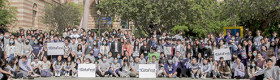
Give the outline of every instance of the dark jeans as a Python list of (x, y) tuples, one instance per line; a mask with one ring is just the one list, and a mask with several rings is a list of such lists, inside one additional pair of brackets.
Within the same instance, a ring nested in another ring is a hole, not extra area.
[(181, 68), (177, 68), (176, 73), (177, 71), (177, 75), (175, 76), (179, 76), (182, 75), (182, 71)]
[(190, 70), (185, 67), (183, 67), (181, 71), (182, 76), (190, 76)]
[(98, 69), (96, 72), (96, 74), (97, 74), (101, 77), (103, 77), (108, 74), (110, 74), (110, 72), (108, 71), (105, 72), (104, 75), (101, 75), (101, 73)]

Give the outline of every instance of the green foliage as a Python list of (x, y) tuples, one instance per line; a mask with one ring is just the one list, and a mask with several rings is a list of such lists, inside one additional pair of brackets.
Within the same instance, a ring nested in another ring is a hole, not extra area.
[(273, 24), (279, 22), (280, 18), (280, 4), (279, 6), (280, 0), (225, 0), (224, 5), (225, 3), (225, 9), (226, 7), (229, 13), (225, 14), (229, 16), (236, 15), (241, 18), (241, 22), (244, 26), (245, 25), (251, 29), (249, 30), (256, 30), (258, 29), (263, 31), (264, 30), (268, 28), (270, 24)]
[(279, 30), (280, 30), (279, 26), (277, 25), (279, 24), (275, 24), (266, 29), (264, 31), (262, 34), (264, 36), (272, 37), (272, 33), (273, 31), (277, 31), (278, 34), (280, 34)]
[(17, 18), (15, 17), (17, 17), (16, 13), (18, 12), (16, 8), (17, 7), (13, 7), (9, 5), (11, 4), (7, 1), (9, 0), (0, 0), (0, 24), (13, 24), (16, 20), (17, 22)]
[(45, 16), (42, 16), (41, 22), (45, 24), (46, 24), (50, 25), (53, 29), (57, 29), (57, 31), (61, 32), (66, 28), (70, 27), (72, 28), (76, 26), (80, 26), (79, 25), (83, 12), (83, 5), (81, 4), (76, 4), (72, 2), (68, 2), (64, 3), (55, 5), (47, 4), (46, 3), (45, 12)]
[(181, 36), (186, 36), (185, 33), (185, 32), (189, 31), (188, 27), (186, 26), (180, 26), (178, 25), (172, 28), (172, 33), (174, 34), (178, 34), (179, 29), (180, 30), (183, 31), (183, 35)]

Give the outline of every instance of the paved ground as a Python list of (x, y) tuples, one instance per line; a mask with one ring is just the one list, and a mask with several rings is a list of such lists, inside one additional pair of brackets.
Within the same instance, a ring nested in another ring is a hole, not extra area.
[[(150, 79), (146, 79), (132, 78), (103, 78), (99, 77), (93, 78), (75, 78), (63, 77), (64, 76), (61, 77), (57, 78), (59, 77), (44, 78), (36, 78), (33, 80), (65, 80), (69, 79), (74, 80), (193, 80), (190, 78), (160, 78)], [(208, 79), (195, 79), (198, 80), (211, 80), (211, 78), (206, 78)], [(224, 79), (219, 79), (222, 80), (226, 80)], [(218, 80), (217, 78), (216, 80)]]

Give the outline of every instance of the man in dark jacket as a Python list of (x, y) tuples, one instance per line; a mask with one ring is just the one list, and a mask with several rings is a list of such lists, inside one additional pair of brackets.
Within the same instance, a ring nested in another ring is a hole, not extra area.
[(112, 57), (117, 57), (117, 54), (121, 54), (122, 52), (121, 53), (122, 49), (122, 45), (120, 41), (119, 42), (119, 37), (115, 37), (115, 41), (113, 43), (112, 41), (110, 52), (114, 53), (112, 55)]

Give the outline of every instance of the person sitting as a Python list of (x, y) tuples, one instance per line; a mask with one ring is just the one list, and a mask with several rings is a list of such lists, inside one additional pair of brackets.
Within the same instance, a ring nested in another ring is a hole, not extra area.
[(158, 76), (162, 74), (163, 72), (164, 71), (159, 69), (159, 65), (157, 61), (156, 63), (156, 56), (154, 56), (156, 55), (152, 56), (152, 62), (148, 63), (151, 64), (155, 64), (156, 66), (156, 76)]
[[(81, 61), (78, 57), (78, 59), (76, 59), (76, 63), (74, 63), (72, 71), (72, 77), (77, 77), (78, 75), (78, 65), (81, 64), (82, 64), (82, 59)], [(91, 61), (89, 59), (86, 61)]]
[(279, 67), (278, 66), (274, 66), (273, 61), (272, 59), (268, 59), (266, 60), (267, 66), (267, 68), (264, 74), (264, 79), (262, 80), (279, 80)]
[(52, 66), (53, 67), (53, 71), (55, 75), (55, 77), (60, 77), (60, 74), (62, 74), (63, 64), (64, 64), (62, 60), (62, 58), (63, 57), (59, 56), (57, 57), (57, 61), (54, 62)]
[(9, 77), (7, 78), (12, 79), (12, 78), (14, 75), (9, 71), (2, 70), (2, 67), (5, 66), (5, 61), (1, 59), (0, 60), (0, 67), (1, 65), (0, 72), (0, 79), (2, 80), (6, 80), (4, 79), (8, 80), (3, 76), (5, 75), (9, 75)]
[(67, 60), (64, 64), (65, 77), (69, 77), (70, 76), (70, 72), (71, 72), (73, 67), (72, 67), (74, 63), (75, 62), (72, 62), (71, 58), (72, 60), (71, 56), (68, 56)]
[(216, 79), (218, 75), (219, 77), (220, 75), (219, 70), (219, 66), (217, 61), (214, 61), (214, 64), (212, 68), (213, 68), (212, 71), (213, 69), (212, 73), (213, 75), (213, 79)]
[(124, 55), (123, 60), (121, 63), (122, 67), (122, 71), (118, 71), (119, 74), (122, 78), (125, 77), (129, 78), (130, 77), (129, 74), (131, 73), (130, 69), (130, 65), (128, 60), (126, 56), (125, 57)]
[(237, 63), (235, 63), (234, 70), (235, 68), (234, 72), (234, 76), (237, 80), (238, 79), (244, 78), (245, 74), (245, 68), (243, 63), (242, 65), (240, 58), (237, 58)]
[(31, 76), (34, 75), (33, 70), (30, 64), (27, 64), (30, 62), (27, 61), (27, 57), (26, 56), (22, 56), (22, 57), (19, 61), (20, 72), (23, 74), (23, 78), (27, 79), (25, 78), (32, 78), (30, 79), (34, 78)]
[(10, 72), (13, 74), (14, 74), (14, 76), (10, 76), (8, 73), (6, 76), (9, 76), (11, 79), (12, 77), (16, 79), (24, 77), (23, 76), (23, 74), (18, 71), (17, 66), (18, 68), (17, 64), (18, 60), (16, 56), (15, 58), (14, 58), (11, 60), (10, 61), (6, 66), (5, 69), (5, 71)]
[(168, 76), (170, 78), (176, 78), (177, 72), (176, 71), (177, 69), (175, 65), (172, 60), (172, 57), (168, 57), (168, 64), (167, 62), (164, 66), (164, 72), (163, 72), (165, 76)]
[(229, 67), (224, 60), (222, 63), (221, 61), (221, 66), (219, 68), (219, 72), (221, 76), (221, 78), (228, 79), (230, 78), (231, 74), (230, 75), (231, 71)]
[(98, 70), (95, 72), (101, 77), (109, 77), (109, 74), (108, 76), (109, 72), (109, 70), (108, 72), (110, 65), (107, 61), (107, 56), (103, 56), (102, 61), (103, 62), (99, 62), (98, 65)]
[(42, 77), (51, 77), (50, 69), (51, 63), (48, 61), (46, 55), (45, 57), (44, 55), (43, 60), (40, 64), (39, 67), (40, 65), (39, 70), (42, 72), (40, 72)]
[(195, 74), (197, 79), (199, 78), (200, 71), (201, 72), (200, 68), (200, 64), (198, 63), (197, 62), (196, 58), (194, 58), (193, 57), (192, 62), (190, 65), (190, 70), (192, 77), (193, 80), (195, 78)]
[[(40, 61), (39, 60), (37, 57), (35, 57), (33, 62), (31, 62), (31, 66), (34, 72), (38, 75), (40, 75), (40, 72), (39, 67), (41, 66), (37, 66), (42, 62)], [(30, 61), (31, 61), (31, 60), (30, 59)]]
[(257, 72), (262, 69), (256, 66), (256, 61), (252, 61), (250, 64), (250, 66), (248, 66), (247, 71), (249, 72), (247, 72), (249, 76), (249, 78), (252, 78), (255, 74)]
[(110, 67), (109, 71), (111, 75), (110, 77), (112, 77), (113, 74), (115, 77), (118, 77), (117, 71), (118, 72), (120, 68), (120, 63), (119, 65), (118, 61), (119, 63), (118, 58), (114, 58), (114, 60)]
[(209, 62), (206, 62), (209, 60), (205, 59), (203, 61), (203, 65), (201, 67), (201, 77), (202, 79), (206, 79), (206, 76), (210, 76), (211, 70), (210, 72), (211, 68), (211, 65), (207, 63)]
[(130, 77), (134, 77), (138, 78), (139, 76), (139, 58), (137, 57), (135, 57), (135, 61), (131, 63), (130, 67), (131, 65), (131, 70)]

